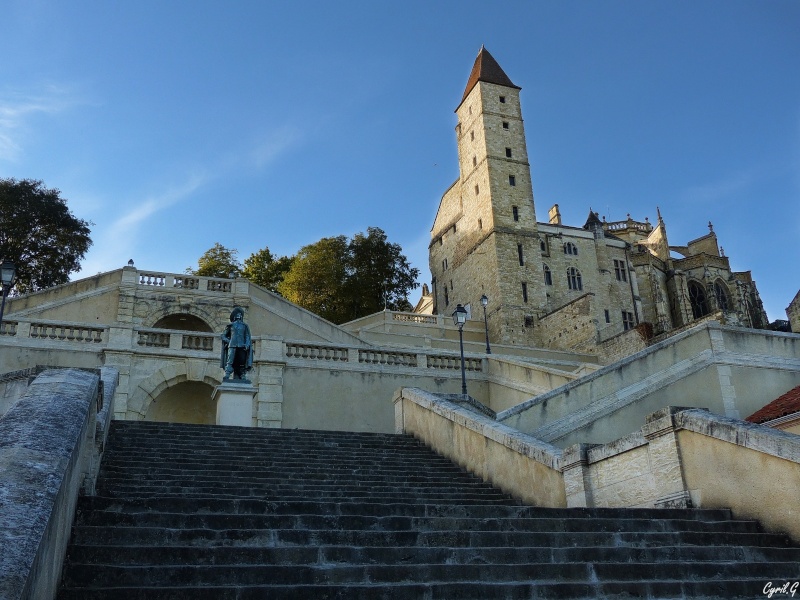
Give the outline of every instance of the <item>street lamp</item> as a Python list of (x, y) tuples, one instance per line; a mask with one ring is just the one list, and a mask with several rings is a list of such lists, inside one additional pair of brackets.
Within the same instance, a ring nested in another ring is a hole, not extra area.
[(486, 309), (489, 301), (487, 295), (483, 294), (480, 299), (480, 302), (483, 308), (484, 316), (485, 327), (486, 345), (486, 353), (491, 355), (488, 332), (488, 325)]
[(465, 372), (465, 366), (463, 342), (463, 327), (467, 319), (467, 310), (460, 304), (458, 304), (452, 316), (453, 316), (454, 323), (458, 328), (459, 332), (461, 364), (462, 386), (462, 395), (466, 397), (468, 395), (467, 390)]
[(2, 324), (2, 320), (6, 298), (10, 290), (14, 283), (16, 274), (16, 266), (12, 262), (5, 260), (0, 266), (0, 283), (2, 286), (2, 302), (0, 305), (0, 327)]

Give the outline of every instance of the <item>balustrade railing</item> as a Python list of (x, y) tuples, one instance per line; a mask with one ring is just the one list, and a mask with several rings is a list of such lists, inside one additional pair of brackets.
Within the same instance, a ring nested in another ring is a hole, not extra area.
[(206, 291), (221, 292), (231, 293), (233, 289), (233, 282), (227, 279), (205, 278), (175, 274), (140, 272), (138, 274), (138, 284), (144, 286), (171, 288), (175, 288), (187, 290), (199, 290), (204, 287)]
[(16, 321), (5, 321), (0, 324), (0, 335), (15, 336), (17, 331), (17, 325), (18, 325)]
[(137, 342), (139, 346), (162, 348), (168, 348), (170, 345), (170, 333), (166, 332), (152, 331), (138, 331), (138, 338)]
[[(427, 355), (427, 368), (446, 370), (460, 370), (461, 366), (460, 360), (460, 356), (456, 355)], [(481, 372), (483, 369), (483, 364), (482, 359), (477, 358), (465, 357), (465, 371)]]
[(173, 276), (173, 286), (177, 288), (193, 290), (199, 289), (199, 278), (189, 277)]
[(99, 343), (103, 341), (104, 328), (95, 328), (77, 325), (55, 324), (36, 323), (34, 322), (30, 324), (30, 337), (40, 339), (54, 339), (62, 341), (94, 343)]
[(232, 282), (229, 280), (213, 280), (209, 279), (207, 282), (207, 291), (232, 292)]
[(393, 321), (410, 322), (424, 324), (437, 324), (437, 317), (434, 315), (428, 315), (408, 313), (393, 313)]
[(344, 362), (348, 361), (348, 352), (347, 348), (309, 344), (292, 343), (286, 343), (286, 357), (293, 358), (333, 361), (340, 361)]
[(218, 337), (215, 334), (182, 334), (182, 349), (208, 351), (213, 351), (214, 340)]
[(363, 349), (359, 349), (358, 359), (360, 363), (400, 366), (417, 367), (417, 362), (416, 354), (382, 350)]

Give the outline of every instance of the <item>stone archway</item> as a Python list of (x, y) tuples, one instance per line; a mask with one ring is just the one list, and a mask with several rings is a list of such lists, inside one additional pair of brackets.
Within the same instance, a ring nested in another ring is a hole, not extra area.
[(164, 389), (151, 403), (143, 420), (165, 422), (203, 424), (214, 424), (216, 420), (216, 408), (212, 397), (213, 387), (204, 382), (192, 381), (185, 381)]
[(153, 328), (157, 328), (186, 331), (199, 332), (204, 332), (208, 333), (213, 331), (212, 327), (204, 320), (194, 315), (186, 313), (175, 313), (164, 316), (153, 324)]
[[(210, 399), (214, 387), (220, 384), (223, 373), (216, 360), (184, 360), (179, 361), (171, 361), (148, 377), (137, 384), (135, 389), (128, 398), (125, 418), (133, 420), (148, 419), (150, 414), (158, 414), (158, 412), (150, 413), (153, 403), (157, 403), (160, 397), (170, 389), (185, 383), (197, 383), (205, 385), (205, 389)], [(184, 394), (177, 392), (173, 393), (164, 397), (173, 402)], [(199, 387), (194, 389), (199, 392)], [(189, 387), (183, 390), (188, 391)], [(154, 411), (162, 409), (152, 409)]]
[(221, 332), (227, 322), (221, 322), (218, 315), (198, 306), (194, 303), (186, 303), (179, 305), (167, 306), (151, 312), (144, 319), (142, 325), (148, 328), (161, 328), (194, 331), (214, 332), (218, 330)]

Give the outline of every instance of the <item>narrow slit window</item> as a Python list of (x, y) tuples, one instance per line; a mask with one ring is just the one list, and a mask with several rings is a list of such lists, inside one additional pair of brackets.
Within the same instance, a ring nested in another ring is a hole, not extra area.
[(524, 261), (523, 248), (522, 244), (517, 244), (518, 258), (519, 264), (520, 266), (524, 266)]
[(512, 213), (514, 221), (519, 221), (519, 211), (517, 206), (512, 206)]
[(526, 303), (528, 302), (528, 294), (527, 283), (523, 282), (521, 285), (522, 289), (523, 302)]
[(508, 147), (506, 147), (505, 150), (506, 157), (512, 157), (512, 149)]
[(514, 175), (509, 175), (509, 185), (512, 186), (516, 186), (516, 182), (515, 177)]

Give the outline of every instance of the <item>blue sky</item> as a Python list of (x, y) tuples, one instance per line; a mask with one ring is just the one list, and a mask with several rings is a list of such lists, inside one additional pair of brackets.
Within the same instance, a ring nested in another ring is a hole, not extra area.
[(427, 243), (440, 196), (457, 177), (454, 113), (479, 47), (484, 43), (521, 92), (538, 219), (558, 202), (566, 224), (582, 226), (590, 206), (611, 220), (654, 218), (659, 205), (673, 246), (706, 234), (710, 219), (735, 270), (752, 270), (771, 320), (781, 318), (800, 285), (800, 2), (771, 0), (547, 2), (402, 1), (274, 2), (139, 1), (135, 2), (0, 0), (0, 177), (35, 178), (61, 190), (76, 216), (93, 221), (93, 245), (78, 276), (120, 268), (132, 257), (139, 268), (180, 273), (216, 242), (238, 250), (241, 260), (266, 245), (277, 254), (290, 254), (322, 237), (360, 232), (377, 225), (399, 244), (428, 282)]

